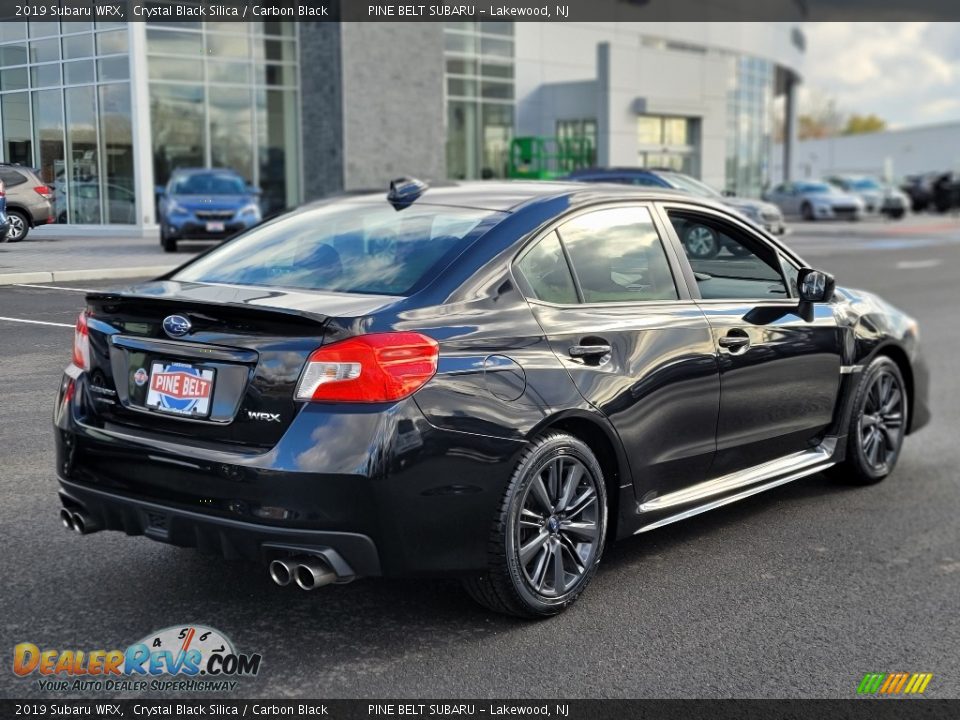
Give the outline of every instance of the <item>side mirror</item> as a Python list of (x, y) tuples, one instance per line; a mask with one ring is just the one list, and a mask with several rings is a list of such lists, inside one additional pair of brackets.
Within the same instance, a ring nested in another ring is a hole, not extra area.
[(832, 300), (835, 288), (835, 281), (833, 276), (823, 271), (809, 268), (804, 268), (799, 271), (798, 278), (798, 291), (801, 302), (812, 303), (823, 303)]

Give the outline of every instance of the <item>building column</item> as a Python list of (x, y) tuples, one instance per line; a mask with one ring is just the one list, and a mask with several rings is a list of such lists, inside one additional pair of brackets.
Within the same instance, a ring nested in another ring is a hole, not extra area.
[(793, 156), (797, 140), (797, 118), (796, 97), (797, 77), (792, 73), (788, 72), (786, 77), (785, 88), (783, 160), (783, 181), (788, 183), (792, 178), (792, 168)]
[(137, 217), (137, 229), (145, 235), (151, 235), (157, 231), (155, 212), (155, 192), (147, 58), (146, 24), (142, 22), (132, 22), (128, 24), (129, 42), (131, 117), (134, 164), (134, 183)]

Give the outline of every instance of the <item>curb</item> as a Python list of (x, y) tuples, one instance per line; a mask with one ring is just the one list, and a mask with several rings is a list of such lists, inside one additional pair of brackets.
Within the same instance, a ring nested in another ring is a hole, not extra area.
[(9, 285), (27, 283), (42, 283), (84, 280), (129, 279), (157, 276), (175, 269), (180, 264), (160, 266), (145, 266), (117, 268), (81, 269), (74, 270), (21, 272), (0, 274), (0, 285)]

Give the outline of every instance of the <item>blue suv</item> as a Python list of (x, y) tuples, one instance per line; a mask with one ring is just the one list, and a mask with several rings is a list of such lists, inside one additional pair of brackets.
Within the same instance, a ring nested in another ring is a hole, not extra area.
[(261, 222), (262, 216), (259, 204), (259, 190), (248, 185), (240, 175), (232, 170), (214, 169), (176, 169), (166, 186), (157, 187), (161, 244), (166, 252), (176, 252), (179, 239), (224, 240)]

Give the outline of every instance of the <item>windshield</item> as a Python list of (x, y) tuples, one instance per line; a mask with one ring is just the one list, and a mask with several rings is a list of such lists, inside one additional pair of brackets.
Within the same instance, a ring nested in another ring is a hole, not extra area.
[(713, 188), (706, 184), (689, 176), (677, 173), (660, 173), (664, 178), (676, 188), (690, 193), (700, 197), (714, 199), (723, 198), (722, 194)]
[(249, 194), (245, 182), (239, 177), (229, 174), (199, 173), (176, 177), (171, 181), (170, 194), (179, 195), (230, 195)]
[(832, 193), (836, 191), (832, 186), (826, 183), (814, 182), (816, 183), (806, 183), (798, 185), (800, 192), (807, 193)]
[(881, 189), (881, 185), (875, 180), (871, 178), (864, 178), (851, 181), (850, 186), (856, 190), (877, 190)]
[(172, 279), (181, 281), (235, 284), (370, 294), (404, 295), (426, 278), (433, 276), (488, 229), (502, 218), (504, 214), (491, 211), (419, 204), (398, 211), (385, 203), (342, 202), (296, 213), (259, 227), (218, 248), (178, 272)]

